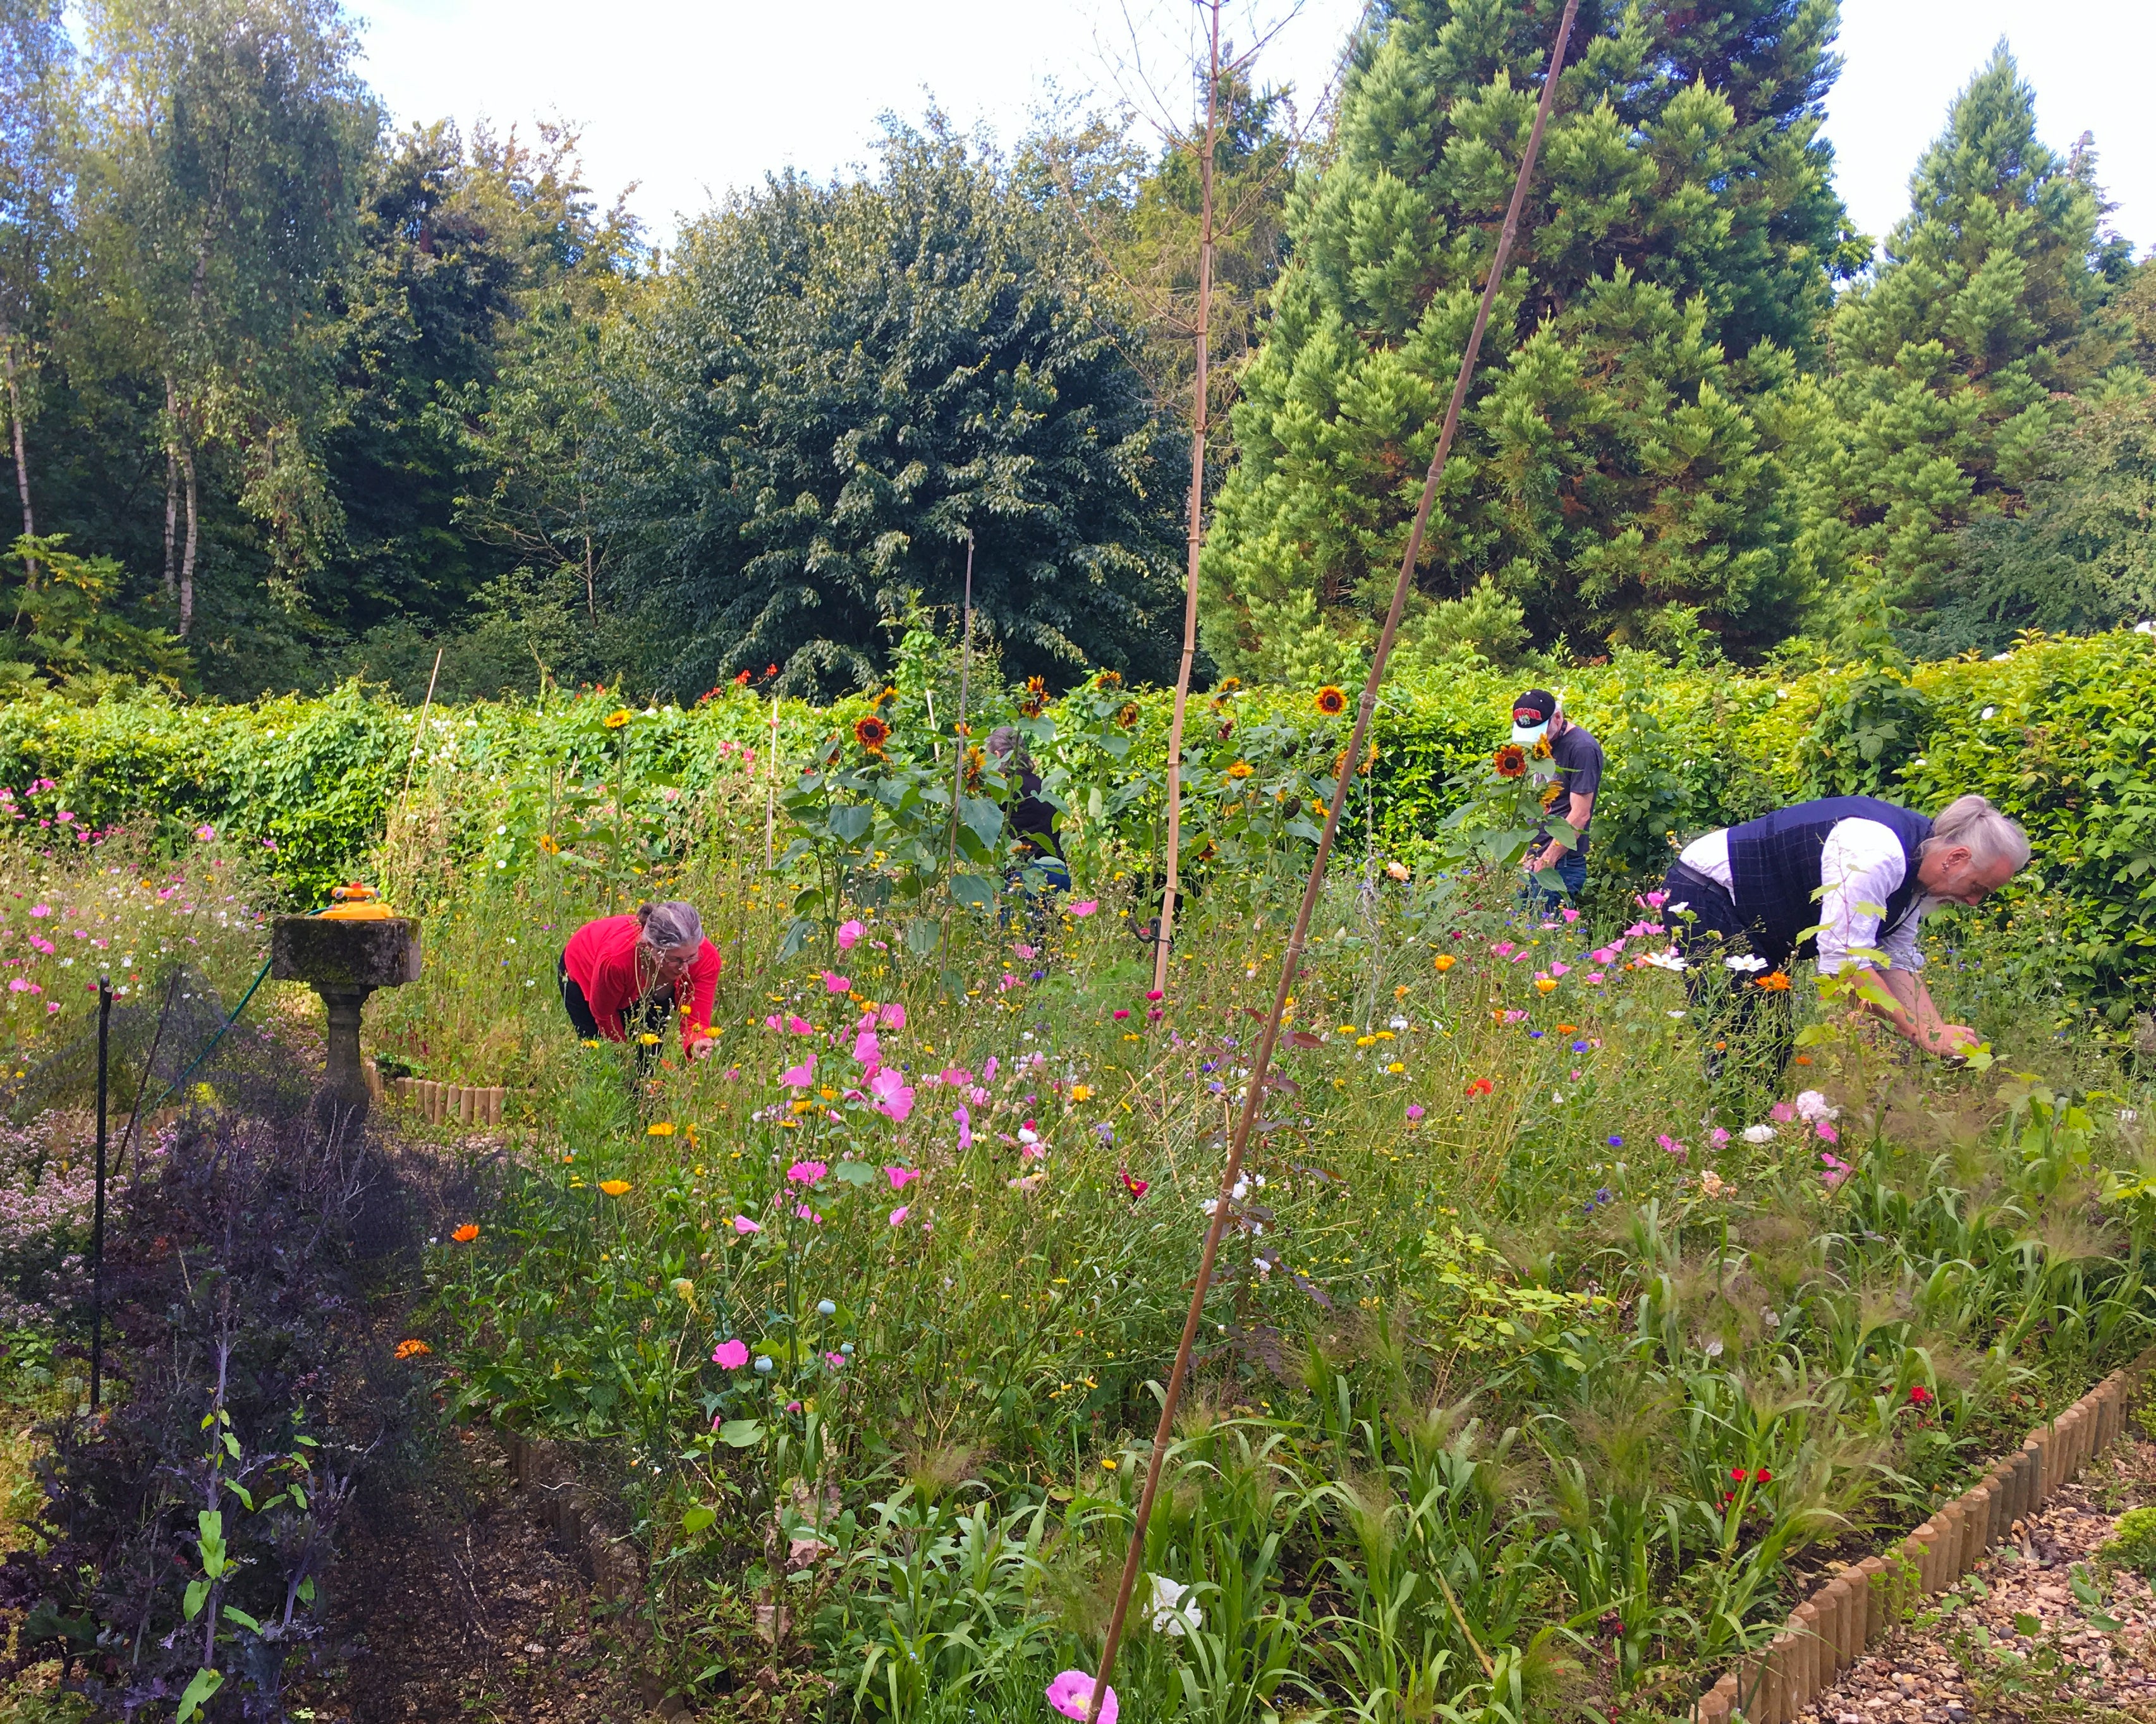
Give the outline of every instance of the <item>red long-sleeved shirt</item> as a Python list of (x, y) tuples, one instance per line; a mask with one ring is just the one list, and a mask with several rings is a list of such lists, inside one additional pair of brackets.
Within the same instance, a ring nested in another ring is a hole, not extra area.
[[(563, 953), (566, 972), (580, 988), (603, 1036), (620, 1042), (626, 1039), (621, 1026), (622, 1013), (641, 999), (651, 984), (638, 972), (637, 947), (642, 929), (635, 915), (629, 914), (595, 920), (583, 926), (571, 937)], [(706, 938), (685, 977), (675, 985), (675, 1000), (685, 1051), (709, 1035), (716, 983), (723, 962), (714, 945)]]

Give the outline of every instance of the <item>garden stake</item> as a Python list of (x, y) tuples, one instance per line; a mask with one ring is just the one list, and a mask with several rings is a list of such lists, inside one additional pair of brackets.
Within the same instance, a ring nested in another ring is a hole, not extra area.
[(1199, 162), (1201, 189), (1201, 239), (1194, 337), (1194, 434), (1188, 510), (1188, 546), (1183, 637), (1168, 749), (1167, 806), (1168, 824), (1166, 876), (1156, 929), (1153, 991), (1165, 993), (1178, 878), (1181, 798), (1180, 766), (1184, 721), (1194, 660), (1197, 625), (1199, 565), (1203, 541), (1203, 494), (1209, 413), (1209, 316), (1214, 236), (1214, 157), (1217, 133), (1217, 98), (1221, 73), (1219, 49), (1219, 0), (1210, 0), (1209, 74), (1204, 140)]
[(401, 816), (408, 799), (410, 783), (418, 756), (424, 745), (425, 722), (430, 711), (432, 697), (434, 691), (445, 648), (439, 648), (415, 734), (414, 746), (408, 760), (407, 773), (398, 800), (398, 811)]
[(767, 763), (767, 788), (766, 830), (766, 870), (770, 871), (774, 865), (775, 788), (778, 773), (779, 724), (779, 695), (774, 688), (772, 698), (771, 736)]
[(172, 1006), (177, 995), (181, 972), (175, 969), (168, 984), (167, 998), (161, 1012), (126, 1126), (124, 1131), (115, 1172), (126, 1161), (148, 1083), (154, 1070), (154, 1064)]
[(94, 1213), (90, 1249), (93, 1281), (92, 1319), (89, 1404), (93, 1414), (99, 1408), (101, 1391), (103, 1260), (107, 1167), (109, 1044), (109, 1024), (112, 996), (109, 973), (100, 972), (98, 983), (98, 1049), (96, 1088), (96, 1122)]
[(1289, 992), (1294, 983), (1353, 775), (1358, 763), (1419, 555), (1427, 524), (1462, 411), (1480, 348), (1502, 284), (1560, 74), (1579, 0), (1566, 0), (1535, 116), (1471, 334), (1463, 351), (1455, 381), (1409, 533), (1391, 603), (1358, 707), (1358, 713), (1281, 965), (1272, 1005), (1251, 1065), (1214, 1211), (1205, 1235), (1193, 1296), (1168, 1383), (1115, 1604), (1086, 1716), (1086, 1724), (1097, 1724), (1122, 1638), (1176, 1414), (1246, 1146), (1263, 1098)]
[[(961, 675), (957, 715), (954, 721), (954, 771), (952, 805), (947, 849), (947, 876), (955, 867), (956, 840), (967, 756), (967, 711), (968, 701), (973, 607), (972, 583), (975, 539), (968, 528), (963, 600)], [(947, 956), (951, 906), (947, 895), (944, 908), (940, 957)]]

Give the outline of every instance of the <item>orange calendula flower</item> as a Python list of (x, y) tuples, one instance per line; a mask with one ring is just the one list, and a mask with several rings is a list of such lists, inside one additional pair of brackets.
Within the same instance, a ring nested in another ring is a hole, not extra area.
[(1327, 685), (1319, 690), (1315, 697), (1315, 703), (1317, 711), (1327, 716), (1337, 716), (1346, 710), (1348, 700), (1343, 691), (1336, 686)]
[(429, 1344), (419, 1339), (407, 1339), (399, 1342), (395, 1349), (395, 1357), (401, 1361), (430, 1354), (432, 1350)]
[(1788, 991), (1791, 986), (1790, 977), (1783, 971), (1776, 970), (1754, 979), (1753, 985), (1761, 989), (1771, 992)]
[(619, 1198), (626, 1194), (633, 1188), (629, 1182), (619, 1179), (611, 1179), (599, 1182), (598, 1188), (609, 1197)]
[(1533, 983), (1537, 992), (1546, 994), (1555, 990), (1558, 984), (1558, 981), (1549, 977), (1537, 977)]
[(1492, 757), (1493, 767), (1500, 777), (1507, 779), (1515, 779), (1523, 775), (1527, 769), (1527, 757), (1524, 751), (1517, 744), (1507, 744), (1496, 750)]
[(1560, 1023), (1554, 1027), (1555, 1033), (1561, 1035), (1570, 1035), (1577, 1033), (1577, 1026), (1570, 1024)]
[(1230, 779), (1240, 780), (1245, 779), (1252, 775), (1253, 769), (1245, 761), (1237, 760), (1227, 768), (1227, 775)]
[(1434, 968), (1440, 973), (1448, 971), (1455, 965), (1457, 959), (1450, 953), (1441, 953), (1434, 959)]
[(552, 834), (542, 834), (537, 839), (537, 847), (542, 853), (552, 855), (559, 854), (562, 846)]
[(455, 1242), (461, 1244), (470, 1244), (479, 1237), (480, 1229), (476, 1224), (466, 1223), (455, 1229), (451, 1236)]
[(855, 721), (853, 729), (856, 741), (865, 749), (873, 753), (880, 752), (890, 736), (890, 726), (880, 718), (872, 714), (865, 716)]
[(675, 1126), (672, 1122), (659, 1121), (647, 1126), (647, 1136), (659, 1137), (670, 1137), (675, 1133)]

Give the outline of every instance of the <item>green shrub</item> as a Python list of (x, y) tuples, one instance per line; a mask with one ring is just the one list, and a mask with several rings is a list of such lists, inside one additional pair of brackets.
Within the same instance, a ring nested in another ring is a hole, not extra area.
[(2156, 1506), (2143, 1506), (2128, 1511), (2117, 1523), (2113, 1537), (2101, 1547), (2099, 1555), (2120, 1566), (2156, 1575)]

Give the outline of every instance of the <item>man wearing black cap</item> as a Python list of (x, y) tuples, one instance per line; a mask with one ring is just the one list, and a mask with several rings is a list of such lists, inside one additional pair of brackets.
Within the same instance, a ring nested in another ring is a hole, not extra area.
[(1513, 704), (1513, 741), (1528, 749), (1537, 765), (1554, 770), (1552, 792), (1545, 799), (1546, 812), (1560, 814), (1572, 832), (1555, 834), (1545, 825), (1530, 849), (1525, 866), (1532, 876), (1529, 891), (1545, 911), (1555, 909), (1564, 900), (1541, 876), (1553, 870), (1572, 898), (1577, 900), (1584, 889), (1586, 872), (1587, 829), (1604, 766), (1604, 749), (1592, 735), (1568, 720), (1554, 694), (1537, 688), (1518, 696)]

